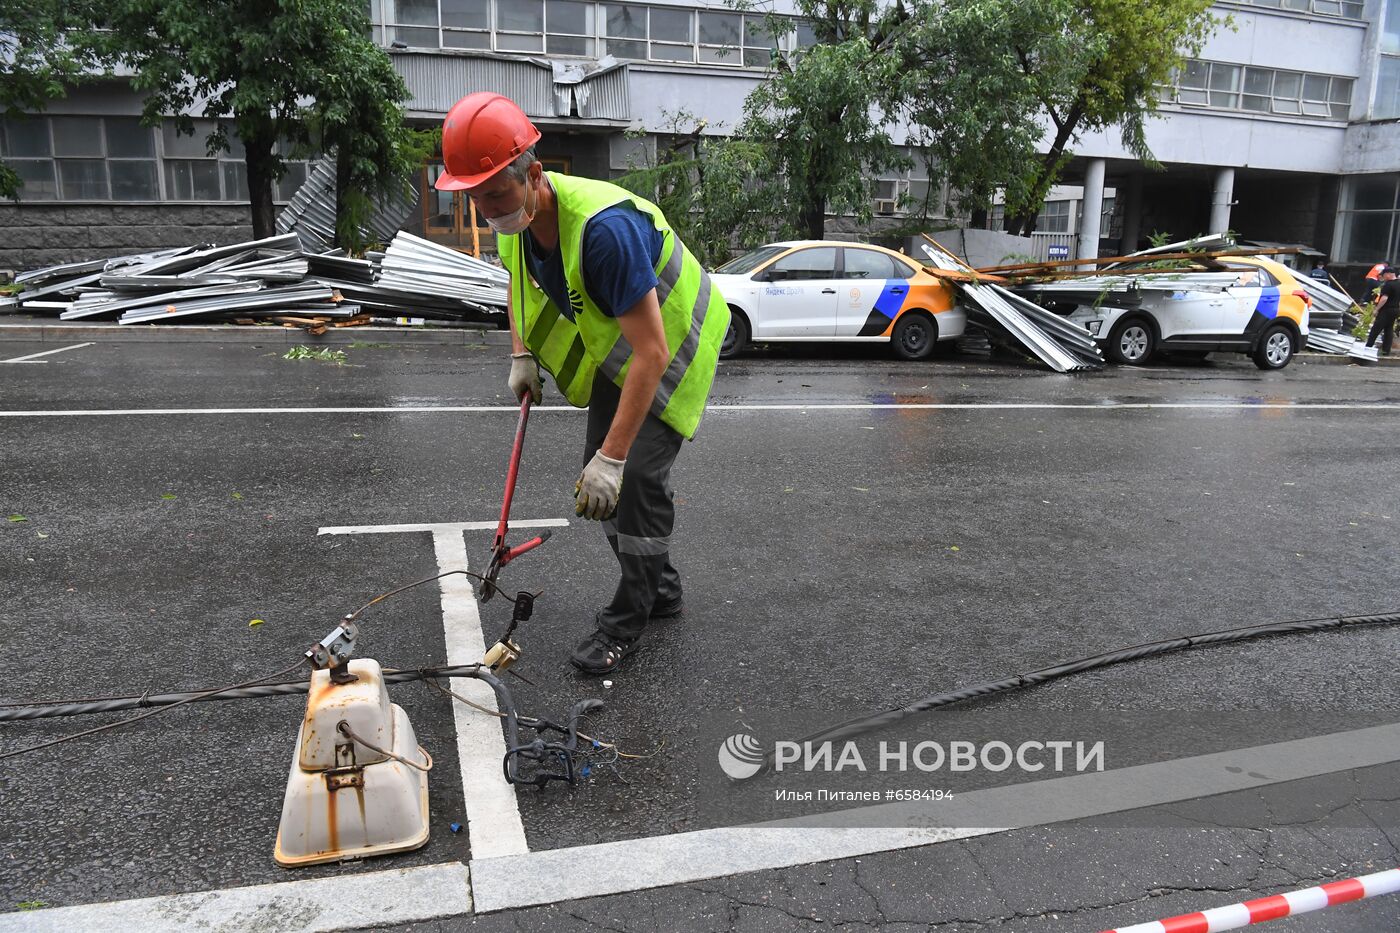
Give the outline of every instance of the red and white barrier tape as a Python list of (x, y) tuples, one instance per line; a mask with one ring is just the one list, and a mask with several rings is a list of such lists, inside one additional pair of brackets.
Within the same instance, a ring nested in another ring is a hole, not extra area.
[(1102, 933), (1211, 933), (1236, 929), (1270, 920), (1313, 911), (1330, 906), (1400, 891), (1400, 869), (1389, 870), (1226, 906), (1111, 930)]

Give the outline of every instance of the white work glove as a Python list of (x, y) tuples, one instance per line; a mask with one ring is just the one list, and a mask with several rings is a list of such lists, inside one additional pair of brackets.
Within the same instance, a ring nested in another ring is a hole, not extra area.
[(517, 401), (523, 399), (526, 393), (530, 394), (533, 403), (540, 403), (542, 396), (542, 388), (538, 365), (532, 353), (512, 353), (511, 371), (508, 380), (509, 388)]
[(576, 484), (576, 515), (595, 520), (602, 520), (611, 516), (616, 509), (622, 482), (625, 460), (615, 460), (598, 451), (586, 466)]

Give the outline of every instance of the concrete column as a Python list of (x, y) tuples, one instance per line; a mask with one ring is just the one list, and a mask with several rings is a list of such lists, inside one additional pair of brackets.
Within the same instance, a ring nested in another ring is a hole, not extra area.
[(1095, 159), (1090, 161), (1086, 169), (1084, 184), (1084, 194), (1079, 229), (1077, 259), (1096, 259), (1098, 255), (1103, 198), (1105, 167), (1105, 159)]
[(1215, 179), (1212, 198), (1209, 230), (1209, 234), (1222, 233), (1229, 229), (1231, 208), (1233, 200), (1233, 185), (1236, 169), (1227, 167), (1218, 170)]
[(1134, 174), (1128, 177), (1126, 186), (1119, 185), (1119, 197), (1124, 199), (1121, 253), (1126, 254), (1135, 251), (1137, 242), (1141, 234), (1142, 206), (1142, 175)]

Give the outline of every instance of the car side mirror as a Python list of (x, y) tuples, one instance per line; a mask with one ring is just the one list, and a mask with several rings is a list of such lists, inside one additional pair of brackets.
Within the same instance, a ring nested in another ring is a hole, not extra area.
[(766, 270), (756, 273), (752, 278), (752, 280), (758, 282), (767, 282), (772, 281), (772, 273)]

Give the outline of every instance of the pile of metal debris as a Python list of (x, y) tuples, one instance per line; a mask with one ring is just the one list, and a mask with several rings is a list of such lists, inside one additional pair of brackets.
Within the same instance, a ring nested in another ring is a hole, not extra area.
[(57, 314), (62, 320), (115, 319), (121, 324), (189, 322), (247, 324), (269, 322), (323, 332), (327, 327), (369, 323), (378, 318), (404, 316), (504, 326), (508, 277), (503, 269), (403, 232), (395, 234), (386, 251), (357, 259), (337, 250), (308, 249), (297, 233), (291, 232), (269, 238), (219, 247), (193, 246), (38, 269), (16, 276), (22, 292), (0, 305), (0, 311)]
[(930, 238), (922, 247), (936, 274), (955, 285), (960, 291), (969, 322), (978, 326), (995, 341), (1023, 347), (1051, 368), (1062, 373), (1102, 368), (1104, 360), (1092, 335), (1083, 327), (1041, 307), (977, 273)]
[[(1223, 293), (1240, 282), (1241, 264), (1229, 265), (1231, 257), (1255, 257), (1296, 251), (1291, 248), (1237, 247), (1223, 235), (1212, 235), (1089, 263), (1084, 260), (1019, 264), (984, 268), (977, 271), (1007, 282), (1016, 293), (1054, 310), (1070, 311), (1079, 306), (1138, 308), (1155, 293), (1170, 297), (1182, 292)], [(1309, 295), (1308, 348), (1318, 352), (1346, 355), (1362, 360), (1376, 360), (1376, 352), (1344, 332), (1358, 323), (1355, 303), (1345, 292), (1295, 271), (1292, 278)]]
[[(320, 253), (331, 251), (335, 242), (336, 170), (334, 160), (318, 161), (285, 208), (279, 212), (275, 224), (279, 233), (296, 232), (306, 249)], [(371, 205), (370, 215), (360, 230), (362, 242), (386, 244), (394, 237), (418, 203), (417, 194), (406, 180), (386, 193), (379, 195)]]
[(1357, 305), (1346, 292), (1305, 276), (1298, 278), (1312, 299), (1309, 321), (1308, 349), (1320, 352), (1347, 356), (1366, 361), (1378, 361), (1377, 347), (1368, 347), (1345, 331), (1357, 326), (1360, 320), (1356, 313)]

